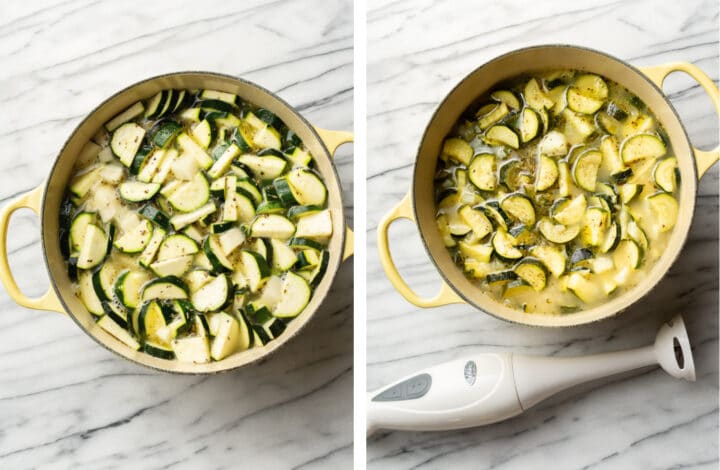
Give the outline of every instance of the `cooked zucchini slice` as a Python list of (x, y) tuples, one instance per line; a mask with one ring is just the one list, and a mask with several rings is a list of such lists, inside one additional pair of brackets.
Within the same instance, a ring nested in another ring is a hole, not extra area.
[(507, 104), (503, 102), (493, 105), (489, 105), (486, 110), (486, 107), (481, 108), (478, 112), (478, 124), (481, 129), (486, 129), (501, 120), (510, 113)]
[(520, 138), (523, 143), (529, 142), (537, 136), (540, 123), (538, 114), (531, 108), (524, 108), (519, 118), (520, 130)]
[(496, 125), (488, 129), (483, 138), (486, 143), (490, 145), (502, 145), (517, 149), (519, 148), (519, 140), (518, 135), (513, 132), (508, 126)]
[(536, 291), (540, 291), (544, 289), (547, 283), (547, 271), (543, 263), (538, 259), (530, 257), (526, 257), (516, 264), (513, 269), (517, 276), (528, 284)]
[(595, 191), (599, 167), (602, 161), (602, 154), (595, 150), (589, 150), (578, 156), (573, 165), (572, 173), (575, 184), (579, 187), (588, 191)]
[(591, 207), (584, 213), (584, 223), (581, 232), (581, 239), (586, 246), (599, 246), (604, 239), (605, 232), (609, 222), (609, 214), (607, 210), (599, 207)]
[(113, 245), (119, 250), (125, 253), (135, 253), (142, 252), (151, 240), (153, 232), (153, 225), (148, 219), (142, 219), (135, 227), (130, 230), (125, 231), (123, 235), (114, 241)]
[(450, 158), (464, 165), (468, 165), (473, 155), (473, 149), (467, 142), (459, 138), (452, 138), (446, 140), (443, 144), (442, 155), (448, 158)]
[(140, 295), (143, 285), (151, 279), (145, 272), (133, 270), (125, 270), (116, 280), (113, 288), (116, 297), (127, 309), (134, 309), (140, 304)]
[(324, 184), (320, 178), (309, 170), (303, 169), (294, 169), (287, 175), (287, 179), (293, 193), (295, 200), (302, 205), (316, 205), (321, 206), (325, 204), (327, 197), (327, 190)]
[(565, 272), (567, 260), (564, 250), (553, 246), (545, 245), (537, 245), (530, 250), (530, 254), (542, 262), (550, 273), (556, 277), (560, 277)]
[(566, 155), (568, 151), (568, 143), (564, 134), (557, 131), (550, 131), (544, 136), (539, 145), (539, 151), (540, 155), (544, 155), (550, 157), (562, 157)]
[(193, 179), (180, 185), (172, 194), (167, 197), (168, 201), (173, 207), (179, 211), (188, 213), (198, 209), (207, 203), (210, 197), (210, 187), (207, 180), (202, 172), (197, 172)]
[(658, 136), (650, 134), (637, 134), (629, 137), (622, 142), (621, 153), (622, 158), (625, 163), (631, 163), (645, 159), (653, 159), (661, 157), (665, 155), (667, 151), (665, 145)]
[(621, 240), (613, 252), (612, 257), (616, 268), (620, 269), (625, 267), (629, 267), (633, 269), (638, 269), (641, 263), (642, 253), (640, 248), (636, 242), (632, 240)]
[(468, 206), (463, 206), (459, 211), (459, 215), (471, 230), (477, 239), (480, 240), (484, 238), (492, 232), (492, 225), (485, 214), (481, 210), (473, 209)]
[(231, 280), (227, 275), (221, 274), (206, 283), (191, 295), (191, 301), (195, 309), (201, 312), (205, 312), (218, 311), (224, 308), (228, 303), (231, 298), (233, 287)]
[(191, 336), (175, 339), (171, 343), (175, 356), (179, 361), (184, 362), (196, 363), (197, 364), (210, 362), (210, 348), (207, 336), (201, 335), (203, 336)]
[(591, 74), (584, 74), (576, 78), (574, 85), (582, 94), (602, 101), (608, 97), (609, 90), (607, 85), (603, 79), (597, 75)]
[(616, 139), (612, 136), (604, 136), (600, 142), (599, 149), (602, 155), (602, 161), (600, 171), (602, 177), (607, 178), (608, 176), (618, 174), (626, 170), (624, 163), (620, 155), (618, 145)]
[(545, 108), (549, 109), (554, 106), (555, 103), (547, 95), (542, 89), (536, 79), (532, 78), (526, 83), (524, 90), (524, 97), (527, 104), (537, 110)]
[(491, 98), (501, 103), (505, 103), (510, 109), (514, 110), (518, 110), (520, 107), (520, 102), (516, 96), (510, 91), (504, 90), (499, 90), (490, 94)]
[(309, 301), (311, 296), (311, 289), (305, 279), (292, 272), (287, 272), (283, 279), (281, 288), (282, 296), (280, 300), (274, 308), (273, 315), (280, 318), (291, 318), (297, 316), (305, 307)]
[(504, 261), (513, 260), (521, 258), (523, 254), (515, 245), (515, 239), (500, 227), (493, 236), (491, 242), (497, 256)]
[(501, 201), (501, 208), (508, 214), (525, 225), (532, 227), (535, 223), (535, 210), (530, 198), (523, 194), (515, 193), (507, 196)]
[(102, 316), (104, 313), (102, 303), (96, 292), (93, 280), (93, 273), (89, 271), (81, 271), (78, 275), (79, 297), (82, 302), (91, 314), (98, 316)]
[(577, 237), (580, 232), (580, 226), (576, 225), (571, 226), (567, 226), (560, 224), (554, 224), (551, 219), (544, 217), (538, 223), (538, 227), (541, 234), (550, 242), (561, 244), (567, 243)]
[(171, 120), (164, 120), (157, 123), (150, 131), (150, 140), (157, 148), (164, 148), (168, 146), (183, 129), (181, 125), (175, 121)]
[(113, 154), (118, 157), (121, 163), (127, 167), (131, 166), (135, 156), (142, 145), (145, 134), (145, 129), (134, 123), (130, 122), (122, 125), (113, 132), (110, 144)]
[(508, 271), (503, 271), (492, 273), (487, 274), (486, 279), (487, 284), (494, 284), (511, 281), (517, 279), (517, 274), (511, 270), (506, 270)]
[(160, 183), (145, 183), (138, 181), (127, 181), (120, 184), (118, 190), (121, 197), (128, 202), (139, 202), (146, 201), (153, 198), (157, 194), (161, 187)]
[(507, 230), (512, 221), (510, 218), (501, 207), (497, 201), (489, 201), (481, 208), (489, 220), (493, 221), (496, 226), (505, 230)]
[(535, 188), (539, 191), (545, 191), (555, 185), (559, 175), (558, 165), (554, 159), (541, 154), (538, 160), (537, 176), (535, 182)]
[(655, 221), (660, 232), (666, 232), (672, 229), (675, 225), (678, 217), (679, 207), (676, 199), (670, 193), (657, 193), (648, 197), (647, 199), (651, 209), (655, 215)]
[(154, 279), (146, 283), (143, 287), (141, 298), (142, 302), (155, 299), (183, 299), (187, 298), (187, 289), (182, 280), (174, 276), (168, 276)]
[[(295, 233), (294, 234), (295, 237), (319, 239), (324, 240), (331, 236), (333, 231), (331, 211), (327, 209), (304, 217), (297, 220)], [(277, 238), (284, 239), (281, 237), (275, 237)]]
[(653, 171), (653, 179), (656, 186), (663, 191), (670, 193), (673, 193), (677, 187), (677, 176), (678, 172), (677, 159), (674, 157), (669, 157), (658, 161)]
[(604, 291), (598, 283), (588, 279), (582, 272), (574, 272), (568, 275), (567, 284), (568, 289), (579, 298), (579, 299), (588, 304), (593, 304), (602, 300), (606, 295)]
[(255, 219), (250, 228), (250, 236), (258, 238), (275, 238), (283, 240), (287, 240), (295, 234), (296, 227), (290, 220), (283, 216), (275, 214), (262, 214)]
[(615, 248), (621, 239), (621, 233), (620, 226), (616, 222), (612, 222), (605, 234), (603, 240), (599, 245), (599, 249), (601, 253), (607, 253), (615, 249)]
[(496, 185), (496, 160), (494, 155), (490, 154), (481, 154), (473, 158), (468, 168), (468, 178), (478, 189), (486, 191), (491, 191), (495, 189)]
[(581, 222), (585, 213), (587, 206), (587, 200), (583, 194), (580, 194), (571, 199), (563, 198), (556, 201), (551, 208), (551, 215), (554, 220), (563, 225), (573, 225)]
[(138, 260), (138, 264), (145, 267), (149, 267), (153, 261), (161, 243), (165, 236), (166, 232), (164, 229), (157, 227), (152, 230), (153, 232), (152, 237), (141, 254)]
[(603, 100), (595, 99), (582, 93), (581, 90), (575, 87), (570, 87), (567, 91), (567, 105), (572, 110), (579, 113), (592, 115), (602, 107), (604, 103)]
[(92, 224), (88, 224), (86, 228), (81, 247), (78, 256), (77, 267), (80, 269), (90, 269), (102, 263), (107, 253), (108, 240), (104, 231), (96, 225)]
[(528, 294), (532, 293), (534, 290), (527, 282), (522, 279), (517, 279), (506, 284), (503, 290), (503, 298), (511, 298)]
[(618, 189), (620, 200), (623, 204), (627, 204), (633, 200), (642, 190), (642, 186), (638, 184), (625, 183), (621, 185)]

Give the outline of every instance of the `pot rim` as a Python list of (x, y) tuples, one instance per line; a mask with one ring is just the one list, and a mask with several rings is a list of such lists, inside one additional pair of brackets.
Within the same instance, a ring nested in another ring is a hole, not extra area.
[[(601, 55), (626, 67), (643, 79), (646, 85), (657, 91), (666, 103), (682, 132), (689, 156), (695, 155), (685, 127), (676, 110), (662, 89), (636, 67), (625, 61), (610, 54), (587, 47), (560, 43), (522, 47), (509, 51), (493, 58), (470, 71), (455, 85), (447, 92), (438, 104), (430, 117), (417, 147), (410, 189), (413, 215), (424, 249), (440, 276), (443, 282), (466, 303), (474, 308), (495, 318), (516, 324), (538, 327), (566, 327), (579, 326), (592, 323), (614, 317), (639, 301), (653, 291), (676, 262), (687, 240), (691, 226), (689, 225), (683, 234), (677, 249), (672, 255), (672, 258), (666, 268), (652, 285), (647, 288), (644, 292), (632, 301), (626, 301), (624, 305), (589, 320), (577, 322), (561, 322), (550, 324), (546, 322), (531, 321), (525, 322), (510, 318), (491, 310), (482, 308), (452, 282), (431, 252), (425, 232), (421, 229), (416, 201), (415, 186), (418, 175), (418, 163), (423, 146), (432, 123), (441, 109), (447, 102), (449, 97), (468, 80), (482, 69), (494, 63), (516, 54), (551, 48), (572, 50)], [(693, 196), (691, 202), (685, 210), (691, 222), (694, 218), (697, 190), (698, 170), (693, 160), (691, 164), (694, 187)], [(547, 318), (548, 314), (532, 314), (527, 316), (528, 319)], [(604, 303), (590, 309), (602, 308), (610, 304)], [(626, 293), (636, 290), (641, 284), (637, 284)], [(563, 317), (570, 318), (581, 314), (575, 313)], [(494, 304), (500, 304), (492, 299)]]
[[(282, 348), (300, 333), (314, 317), (321, 305), (325, 302), (342, 263), (342, 253), (332, 272), (326, 271), (325, 276), (331, 279), (326, 289), (320, 292), (316, 289), (312, 296), (318, 298), (317, 306), (294, 333), (288, 335), (275, 346), (253, 360), (230, 367), (206, 371), (190, 371), (169, 369), (142, 362), (124, 355), (119, 351), (103, 342), (80, 322), (73, 311), (69, 308), (62, 295), (56, 281), (53, 277), (49, 262), (44, 234), (45, 219), (44, 215), (47, 201), (48, 188), (61, 156), (82, 125), (88, 121), (105, 105), (118, 96), (146, 83), (170, 77), (194, 74), (204, 75), (237, 82), (249, 86), (269, 95), (292, 113), (305, 125), (309, 128), (312, 135), (320, 145), (329, 162), (332, 173), (332, 177), (341, 189), (340, 179), (331, 153), (313, 125), (300, 113), (292, 106), (276, 94), (253, 82), (243, 78), (216, 72), (192, 70), (185, 70), (157, 75), (129, 84), (106, 98), (90, 110), (77, 124), (70, 133), (55, 157), (52, 165), (43, 186), (43, 190), (41, 202), (40, 225), (43, 259), (50, 283), (55, 294), (66, 313), (88, 337), (107, 350), (121, 358), (137, 365), (161, 372), (179, 375), (212, 375), (236, 370), (242, 368), (256, 365), (270, 357)], [(342, 230), (340, 234), (340, 251), (346, 245), (346, 231)], [(344, 224), (345, 218), (344, 206), (342, 202), (342, 191), (338, 195), (341, 202), (339, 209)]]

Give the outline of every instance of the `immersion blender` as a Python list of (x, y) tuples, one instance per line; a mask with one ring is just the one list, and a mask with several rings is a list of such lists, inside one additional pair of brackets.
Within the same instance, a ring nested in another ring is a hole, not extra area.
[(419, 431), (438, 431), (479, 426), (498, 422), (517, 415), (558, 392), (586, 382), (617, 374), (657, 365), (675, 378), (695, 381), (695, 374), (691, 348), (682, 316), (678, 315), (661, 327), (653, 344), (642, 348), (580, 357), (551, 357), (525, 356), (512, 353), (482, 353), (450, 361), (415, 373), (368, 394), (367, 413), (367, 429), (368, 435), (379, 429)]

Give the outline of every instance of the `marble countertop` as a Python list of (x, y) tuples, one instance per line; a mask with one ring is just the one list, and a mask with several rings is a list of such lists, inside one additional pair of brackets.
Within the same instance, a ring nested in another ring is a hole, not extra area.
[[(352, 463), (353, 261), (344, 263), (334, 284), (334, 295), (326, 302), (305, 331), (263, 364), (216, 376), (174, 376), (155, 372), (128, 362), (99, 347), (70, 320), (62, 315), (19, 308), (0, 288), (0, 468), (188, 468), (348, 468)], [(58, 151), (76, 124), (98, 103), (121, 88), (149, 76), (179, 70), (208, 70), (242, 76), (277, 93), (317, 126), (346, 130), (353, 129), (353, 39), (352, 4), (349, 0), (261, 1), (126, 1), (44, 0), (0, 3), (0, 205), (42, 183)], [(21, 287), (29, 295), (41, 295), (47, 285), (39, 242), (39, 220), (27, 210), (13, 217), (9, 246), (11, 265)], [(349, 219), (352, 226), (352, 147), (344, 146), (336, 158)]]
[[(523, 46), (550, 43), (569, 43), (599, 49), (641, 66), (680, 60), (696, 63), (718, 83), (718, 3), (713, 1), (563, 2), (452, 2), (399, 0), (394, 2), (368, 1), (368, 293), (367, 388), (371, 391), (403, 375), (475, 351), (500, 351), (567, 356), (617, 350), (651, 343), (660, 323), (679, 311), (685, 316), (694, 349), (698, 377), (695, 383), (674, 380), (658, 369), (634, 377), (587, 386), (574, 395), (564, 395), (544, 403), (515, 419), (483, 428), (441, 433), (381, 432), (367, 440), (368, 469), (450, 468), (517, 469), (551, 468), (555, 469), (718, 468), (718, 164), (700, 182), (695, 219), (683, 254), (657, 289), (645, 300), (619, 316), (594, 325), (568, 329), (541, 329), (508, 324), (463, 305), (419, 310), (404, 300), (392, 287), (380, 267), (375, 244), (377, 222), (408, 191), (416, 149), (423, 130), (437, 104), (458, 81), (476, 67), (498, 55)], [(706, 95), (692, 79), (677, 73), (666, 81), (665, 90), (681, 115), (694, 145), (707, 149), (718, 143), (718, 120)], [(391, 244), (396, 262), (411, 286), (424, 295), (435, 294), (440, 279), (422, 247), (415, 225), (404, 220), (391, 227)]]

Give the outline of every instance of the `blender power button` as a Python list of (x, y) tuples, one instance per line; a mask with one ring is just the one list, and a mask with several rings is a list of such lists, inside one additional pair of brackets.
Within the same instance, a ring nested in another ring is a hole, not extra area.
[(395, 385), (372, 398), (372, 401), (396, 401), (417, 399), (425, 395), (429, 390), (433, 381), (429, 374), (420, 374)]

